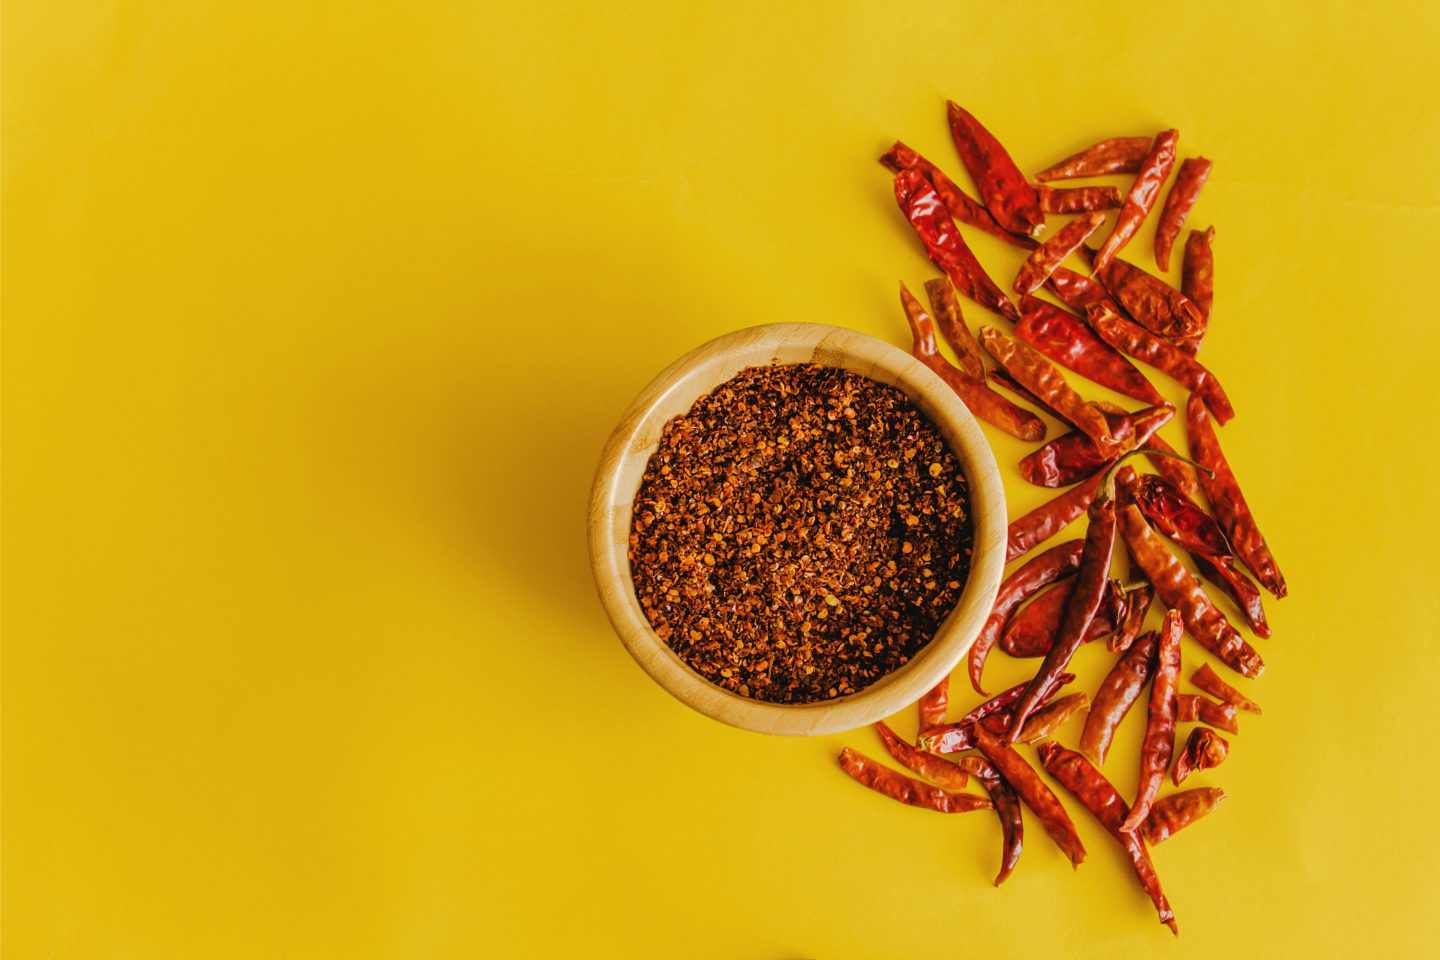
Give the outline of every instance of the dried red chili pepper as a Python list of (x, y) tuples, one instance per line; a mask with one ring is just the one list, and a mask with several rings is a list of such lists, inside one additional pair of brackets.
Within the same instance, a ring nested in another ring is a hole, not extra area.
[(1014, 329), (1017, 337), (1054, 361), (1101, 385), (1151, 405), (1166, 404), (1165, 399), (1132, 363), (1098, 337), (1082, 319), (1045, 301), (1029, 296), (1022, 296), (1020, 306), (1021, 316)]
[(1156, 335), (1172, 341), (1195, 334), (1204, 328), (1205, 320), (1199, 308), (1179, 290), (1127, 261), (1117, 258), (1096, 272), (1096, 276), (1129, 316)]
[[(1103, 457), (1087, 435), (1073, 432), (1061, 436), (1023, 458), (1019, 464), (1022, 477), (1032, 484), (1048, 487), (1068, 486), (1089, 476), (1114, 459)], [(1132, 414), (1114, 415), (1102, 409), (1113, 436), (1119, 442), (1118, 452), (1123, 453), (1145, 444), (1158, 429), (1174, 417), (1174, 408), (1166, 403)]]
[(1027, 553), (1037, 545), (1049, 539), (1084, 513), (1096, 494), (1101, 476), (1097, 474), (1091, 478), (1069, 489), (1012, 522), (1008, 527), (1006, 563)]
[(904, 741), (885, 722), (876, 722), (874, 725), (886, 749), (892, 757), (908, 769), (942, 787), (952, 790), (961, 790), (967, 786), (969, 776), (962, 768), (948, 760), (920, 750)]
[(974, 334), (965, 323), (958, 298), (951, 282), (943, 277), (926, 281), (925, 289), (934, 313), (935, 322), (942, 336), (955, 353), (961, 370), (973, 379), (984, 381), (985, 369), (982, 352)]
[(1119, 314), (1121, 310), (1101, 283), (1062, 266), (1053, 271), (1046, 283), (1047, 288), (1053, 293), (1067, 306), (1079, 313), (1083, 313), (1090, 304), (1103, 303)]
[(897, 202), (925, 246), (930, 259), (949, 277), (959, 291), (982, 305), (1013, 321), (1018, 319), (1018, 314), (1013, 304), (1004, 293), (987, 275), (962, 238), (949, 212), (934, 189), (921, 173), (915, 170), (904, 170), (896, 175), (894, 185)]
[(952, 136), (961, 159), (975, 183), (983, 203), (1001, 227), (1018, 235), (1035, 236), (1044, 228), (1044, 217), (1035, 192), (999, 142), (974, 116), (953, 102), (948, 102), (947, 107)]
[(1100, 211), (1119, 208), (1123, 202), (1118, 191), (1114, 186), (1091, 186), (1066, 188), (1037, 184), (1034, 186), (1041, 210), (1048, 214), (1067, 214)]
[(1005, 880), (1018, 862), (1023, 846), (1023, 822), (1020, 801), (1014, 790), (1004, 780), (990, 763), (981, 757), (970, 755), (956, 761), (957, 765), (977, 778), (989, 795), (1000, 820), (1002, 829), (1002, 864), (994, 882), (996, 887)]
[(1159, 456), (1147, 457), (1159, 474), (1169, 481), (1185, 495), (1193, 498), (1199, 491), (1198, 479), (1195, 472), (1163, 438), (1155, 434), (1145, 446), (1171, 456)]
[(1200, 398), (1193, 393), (1187, 405), (1187, 431), (1191, 448), (1196, 461), (1214, 472), (1213, 477), (1202, 475), (1199, 479), (1200, 485), (1235, 550), (1236, 554), (1254, 573), (1262, 585), (1278, 598), (1286, 596), (1286, 583), (1255, 521), (1223, 453)]
[(902, 143), (897, 141), (890, 151), (881, 158), (881, 162), (894, 173), (909, 169), (916, 170), (928, 180), (954, 219), (983, 231), (1014, 245), (1027, 249), (1035, 248), (1039, 243), (1029, 236), (1018, 236), (1002, 228), (980, 202), (969, 196), (932, 163)]
[(1102, 453), (1112, 457), (1117, 451), (1118, 443), (1111, 434), (1104, 415), (1071, 388), (1061, 373), (1040, 353), (1028, 345), (1004, 335), (993, 327), (985, 326), (980, 329), (980, 339), (983, 347), (1018, 382), (1052, 407), (1091, 438)]
[(1154, 589), (1150, 584), (1145, 583), (1127, 593), (1125, 613), (1117, 629), (1106, 645), (1111, 652), (1123, 652), (1129, 649), (1139, 635), (1145, 619), (1154, 597)]
[(1160, 920), (1178, 935), (1177, 923), (1163, 891), (1143, 839), (1132, 832), (1125, 832), (1121, 827), (1131, 812), (1109, 781), (1082, 756), (1051, 741), (1039, 745), (1038, 750), (1045, 769), (1081, 802), (1125, 849), (1143, 888), (1155, 906)]
[(1142, 824), (1160, 788), (1174, 752), (1174, 737), (1177, 718), (1176, 691), (1180, 667), (1180, 640), (1182, 632), (1182, 622), (1178, 613), (1172, 610), (1167, 613), (1158, 641), (1145, 736), (1141, 752), (1140, 779), (1136, 800), (1120, 829), (1124, 832), (1132, 832)]
[(1198, 694), (1177, 694), (1177, 714), (1179, 722), (1197, 722), (1206, 724), (1237, 735), (1239, 731), (1235, 705), (1228, 703), (1218, 703)]
[(1162, 371), (1203, 397), (1204, 401), (1220, 422), (1224, 423), (1233, 417), (1234, 411), (1214, 375), (1187, 354), (1169, 342), (1153, 334), (1102, 304), (1093, 304), (1087, 308), (1087, 316), (1091, 326), (1103, 341), (1122, 352)]
[(1178, 132), (1170, 129), (1157, 136), (1143, 161), (1119, 214), (1114, 229), (1096, 255), (1095, 270), (1103, 270), (1132, 237), (1148, 214), (1174, 162)]
[(1004, 581), (999, 589), (990, 614), (971, 647), (968, 662), (970, 680), (975, 691), (984, 694), (981, 678), (985, 661), (1014, 609), (1027, 598), (1049, 584), (1075, 571), (1080, 565), (1083, 542), (1076, 540), (1053, 547), (1027, 562), (1015, 571)]
[(1154, 804), (1140, 832), (1145, 843), (1152, 845), (1162, 842), (1180, 830), (1211, 812), (1226, 796), (1223, 790), (1212, 786), (1181, 791), (1160, 799)]
[(976, 725), (976, 744), (1003, 777), (1038, 817), (1048, 834), (1076, 867), (1085, 859), (1085, 849), (1061, 803), (1033, 769), (1020, 755), (980, 725)]
[(1229, 541), (1214, 520), (1166, 479), (1158, 476), (1146, 476), (1137, 481), (1135, 487), (1136, 503), (1154, 527), (1191, 553), (1202, 575), (1221, 586), (1237, 603), (1259, 636), (1271, 636), (1258, 589), (1233, 566)]
[(1183, 750), (1177, 759), (1173, 773), (1173, 782), (1178, 787), (1191, 773), (1218, 766), (1228, 754), (1229, 743), (1212, 730), (1202, 727), (1197, 727), (1192, 732)]
[(1129, 504), (1119, 515), (1120, 532), (1128, 547), (1132, 558), (1155, 588), (1157, 596), (1168, 608), (1179, 611), (1187, 630), (1199, 643), (1233, 669), (1248, 677), (1258, 677), (1265, 668), (1262, 659), (1214, 605), (1182, 564), (1150, 529), (1138, 507)]
[(1060, 727), (1076, 713), (1089, 707), (1090, 703), (1088, 695), (1083, 692), (1077, 692), (1055, 700), (1032, 713), (1015, 739), (1019, 743), (1033, 744), (1051, 734)]
[(1154, 248), (1157, 265), (1161, 271), (1169, 271), (1171, 249), (1212, 168), (1212, 162), (1202, 156), (1183, 160), (1158, 219), (1154, 243)]
[(918, 700), (919, 724), (919, 729), (924, 730), (944, 723), (948, 708), (948, 699), (949, 677), (947, 676)]
[[(1008, 655), (1019, 658), (1043, 657), (1051, 647), (1060, 628), (1066, 607), (1074, 587), (1074, 579), (1067, 579), (1046, 590), (1012, 616), (1001, 635), (1000, 646)], [(1086, 644), (1113, 633), (1125, 611), (1125, 601), (1117, 584), (1113, 580), (1108, 583), (1100, 606), (1085, 636)]]
[[(922, 731), (917, 738), (917, 744), (920, 749), (933, 753), (946, 754), (974, 748), (974, 728), (982, 722), (1004, 717), (1011, 705), (1023, 694), (1027, 684), (1022, 683), (1003, 692), (979, 705), (958, 721), (944, 724)], [(1053, 684), (1042, 696), (1042, 704), (1048, 703), (1063, 686), (1074, 681), (1075, 674), (1066, 673), (1058, 677)]]
[(1030, 254), (1022, 265), (1013, 284), (1013, 290), (1020, 295), (1028, 294), (1042, 286), (1055, 269), (1072, 253), (1103, 223), (1105, 215), (1101, 212), (1090, 212), (1071, 220)]
[(1246, 697), (1216, 674), (1208, 664), (1203, 664), (1192, 676), (1191, 681), (1198, 688), (1224, 702), (1233, 704), (1238, 708), (1258, 714), (1263, 713), (1258, 704)]
[(1155, 648), (1158, 642), (1158, 632), (1150, 631), (1138, 637), (1117, 661), (1103, 681), (1093, 700), (1080, 740), (1080, 749), (1089, 760), (1096, 764), (1103, 764), (1116, 728), (1137, 699), (1152, 671)]
[(840, 754), (839, 762), (843, 770), (859, 783), (900, 802), (944, 813), (965, 812), (993, 807), (990, 800), (976, 795), (950, 792), (922, 782), (884, 766), (846, 746)]
[(1182, 265), (1181, 290), (1199, 309), (1204, 319), (1201, 329), (1191, 336), (1177, 341), (1177, 346), (1193, 356), (1198, 350), (1208, 328), (1213, 302), (1213, 258), (1212, 243), (1215, 229), (1213, 225), (1204, 231), (1191, 230), (1187, 239)]
[(1036, 175), (1035, 180), (1043, 182), (1124, 173), (1135, 173), (1139, 171), (1144, 160), (1150, 152), (1153, 141), (1151, 137), (1120, 137), (1101, 141), (1047, 168)]
[(989, 388), (983, 380), (974, 380), (952, 365), (939, 354), (932, 320), (919, 303), (901, 283), (901, 299), (913, 336), (911, 353), (949, 385), (976, 417), (992, 424), (1020, 439), (1033, 442), (1044, 438), (1046, 428), (1043, 421)]
[(991, 382), (1003, 387), (1034, 406), (1043, 412), (1063, 422), (1064, 418), (1056, 411), (1017, 382), (1001, 367), (992, 367), (987, 370), (987, 379)]

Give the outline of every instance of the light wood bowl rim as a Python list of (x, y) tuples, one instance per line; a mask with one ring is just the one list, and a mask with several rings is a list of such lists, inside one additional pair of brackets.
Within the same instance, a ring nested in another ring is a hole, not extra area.
[[(779, 323), (740, 329), (700, 345), (664, 369), (636, 397), (607, 441), (594, 479), (589, 506), (589, 552), (597, 589), (612, 626), (638, 665), (676, 698), (705, 715), (740, 728), (773, 734), (818, 735), (858, 728), (895, 713), (915, 701), (950, 673), (966, 654), (992, 608), (1004, 568), (1007, 527), (1004, 486), (991, 447), (972, 414), (943, 380), (903, 350), (857, 331), (816, 323)], [(973, 531), (972, 568), (958, 604), (931, 640), (909, 663), (855, 694), (814, 704), (774, 704), (743, 697), (713, 684), (695, 672), (654, 633), (636, 597), (627, 558), (632, 506), (646, 464), (667, 421), (748, 366), (806, 362), (839, 366), (903, 390), (941, 432), (957, 456), (970, 484)]]

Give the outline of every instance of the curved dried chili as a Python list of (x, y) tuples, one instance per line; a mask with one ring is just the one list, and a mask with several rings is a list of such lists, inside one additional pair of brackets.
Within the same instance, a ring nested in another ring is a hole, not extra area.
[(1174, 737), (1177, 720), (1176, 690), (1180, 667), (1180, 643), (1182, 624), (1179, 614), (1172, 609), (1167, 615), (1158, 640), (1146, 730), (1142, 747), (1140, 780), (1136, 799), (1120, 830), (1124, 832), (1134, 831), (1144, 820), (1160, 788), (1174, 752)]
[(936, 726), (945, 722), (948, 708), (948, 699), (949, 677), (947, 676), (929, 691), (918, 701), (919, 729), (923, 730)]
[(1195, 157), (1184, 160), (1181, 164), (1158, 219), (1154, 243), (1155, 258), (1160, 271), (1170, 270), (1170, 254), (1172, 246), (1192, 208), (1212, 168), (1212, 161), (1203, 157)]
[(1054, 546), (1021, 566), (1004, 581), (999, 589), (990, 614), (973, 644), (969, 654), (969, 674), (974, 690), (984, 694), (981, 679), (985, 659), (997, 640), (1012, 611), (1027, 598), (1048, 584), (1078, 569), (1083, 548), (1082, 541), (1076, 540)]
[(1101, 141), (1041, 171), (1034, 179), (1041, 182), (1124, 173), (1137, 173), (1151, 149), (1154, 140), (1150, 137), (1119, 137)]
[(985, 369), (982, 352), (974, 334), (965, 322), (953, 284), (945, 277), (931, 279), (925, 283), (925, 290), (934, 312), (935, 323), (941, 335), (954, 351), (962, 371), (973, 379), (984, 381)]
[(904, 170), (896, 175), (894, 183), (896, 200), (925, 247), (930, 258), (951, 280), (959, 291), (982, 305), (1013, 321), (1018, 319), (1018, 314), (1013, 304), (1004, 293), (988, 276), (962, 238), (948, 210), (933, 187), (918, 170)]
[[(1019, 658), (1043, 657), (1052, 646), (1060, 628), (1068, 601), (1074, 587), (1074, 579), (1063, 580), (1039, 595), (1011, 617), (1001, 636), (1000, 646), (1008, 655)], [(1085, 636), (1084, 642), (1088, 643), (1110, 634), (1116, 629), (1118, 619), (1124, 616), (1125, 601), (1115, 582), (1109, 581), (1100, 607)]]
[(1029, 294), (1043, 285), (1053, 271), (1091, 235), (1103, 223), (1105, 216), (1103, 212), (1090, 212), (1071, 220), (1052, 236), (1040, 244), (1025, 260), (1016, 276), (1012, 289), (1019, 295)]
[(1123, 652), (1129, 649), (1139, 634), (1154, 597), (1154, 587), (1147, 582), (1127, 593), (1125, 612), (1118, 628), (1106, 645), (1111, 652)]
[(1226, 796), (1223, 790), (1212, 786), (1181, 791), (1160, 799), (1153, 806), (1140, 833), (1145, 842), (1152, 845), (1162, 842), (1180, 830), (1211, 812)]
[(1056, 187), (1038, 183), (1034, 187), (1041, 210), (1048, 214), (1067, 214), (1115, 209), (1122, 205), (1122, 199), (1114, 186)]
[(1163, 280), (1126, 261), (1116, 258), (1095, 273), (1099, 280), (1133, 320), (1156, 335), (1172, 341), (1194, 335), (1204, 329), (1205, 319), (1198, 306), (1182, 293)]
[(987, 352), (1018, 382), (1048, 404), (1092, 439), (1100, 450), (1108, 456), (1115, 454), (1118, 443), (1111, 434), (1105, 416), (1069, 386), (1064, 377), (1044, 356), (1030, 346), (1005, 335), (992, 326), (980, 328), (980, 341)]
[(1199, 309), (1204, 319), (1201, 329), (1194, 334), (1177, 342), (1178, 347), (1193, 356), (1198, 350), (1208, 328), (1213, 302), (1213, 256), (1212, 243), (1216, 228), (1212, 226), (1203, 231), (1191, 230), (1188, 236), (1182, 262), (1181, 290)]
[(960, 790), (968, 785), (968, 775), (963, 769), (950, 761), (918, 749), (902, 739), (883, 721), (877, 721), (874, 726), (881, 738), (883, 744), (892, 757), (908, 769), (942, 787), (952, 790)]
[(1085, 859), (1086, 851), (1061, 803), (1033, 769), (1020, 755), (981, 725), (976, 725), (976, 745), (1040, 820), (1046, 831), (1076, 867)]
[(1023, 819), (1019, 797), (994, 767), (982, 757), (971, 755), (959, 759), (955, 764), (977, 778), (988, 793), (1001, 823), (1002, 833), (1002, 862), (994, 883), (997, 887), (1008, 877), (1017, 863), (1023, 848)]
[[(995, 696), (974, 708), (958, 721), (921, 731), (917, 739), (919, 749), (933, 753), (946, 754), (974, 748), (974, 728), (983, 722), (1001, 719), (1011, 706), (1025, 690), (1027, 683), (1021, 683)], [(1066, 672), (1056, 679), (1053, 685), (1042, 695), (1042, 703), (1048, 703), (1061, 687), (1074, 681), (1076, 675)], [(1003, 730), (1003, 722), (998, 729)]]
[[(1049, 487), (1067, 486), (1089, 476), (1114, 460), (1114, 456), (1104, 458), (1087, 435), (1069, 432), (1022, 458), (1019, 464), (1021, 476), (1032, 484)], [(1166, 403), (1132, 414), (1113, 414), (1101, 407), (1114, 438), (1118, 441), (1117, 454), (1145, 445), (1158, 429), (1173, 418), (1175, 408)]]
[(1020, 319), (1015, 326), (1015, 336), (1056, 362), (1103, 386), (1151, 405), (1165, 404), (1166, 400), (1129, 360), (1096, 335), (1084, 320), (1045, 301), (1029, 296), (1022, 296), (1020, 304)]
[(944, 813), (968, 812), (992, 807), (991, 800), (976, 795), (950, 792), (912, 778), (880, 764), (849, 747), (844, 747), (840, 755), (839, 762), (842, 769), (857, 782), (890, 798), (911, 805)]
[(1103, 764), (1116, 729), (1130, 708), (1138, 698), (1153, 669), (1154, 652), (1158, 641), (1158, 634), (1153, 630), (1137, 638), (1117, 661), (1102, 682), (1093, 700), (1080, 740), (1080, 749), (1089, 760), (1096, 764)]
[(1087, 309), (1087, 317), (1092, 328), (1107, 343), (1121, 352), (1160, 370), (1202, 396), (1206, 404), (1222, 424), (1235, 416), (1227, 396), (1212, 373), (1176, 346), (1117, 313), (1103, 304), (1092, 304)]
[(1034, 509), (1011, 523), (1008, 528), (1006, 562), (1014, 560), (1056, 534), (1084, 513), (1098, 491), (1101, 476), (1097, 474)]
[(1133, 236), (1149, 212), (1174, 162), (1178, 132), (1170, 129), (1157, 136), (1144, 159), (1119, 214), (1115, 227), (1096, 255), (1095, 270), (1102, 270)]
[(1002, 228), (981, 203), (968, 195), (932, 163), (898, 140), (889, 152), (881, 157), (881, 162), (894, 173), (909, 169), (916, 170), (928, 180), (954, 219), (974, 227), (1021, 248), (1030, 249), (1038, 246), (1038, 242), (1027, 236), (1017, 236)]
[(1193, 772), (1212, 768), (1222, 763), (1228, 754), (1229, 743), (1212, 730), (1202, 727), (1196, 727), (1191, 733), (1184, 748), (1177, 759), (1172, 776), (1173, 782), (1177, 787)]
[(1034, 236), (1044, 227), (1044, 217), (1035, 192), (998, 140), (971, 114), (953, 102), (948, 102), (947, 107), (952, 138), (963, 163), (974, 181), (986, 208), (1002, 228), (1019, 235)]
[(1191, 677), (1191, 682), (1200, 689), (1222, 701), (1233, 704), (1239, 709), (1250, 711), (1258, 715), (1263, 712), (1258, 704), (1246, 697), (1220, 677), (1207, 663), (1202, 665)]

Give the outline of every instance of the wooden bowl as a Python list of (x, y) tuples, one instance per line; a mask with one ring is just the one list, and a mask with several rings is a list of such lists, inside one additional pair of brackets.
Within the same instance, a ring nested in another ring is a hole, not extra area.
[[(785, 323), (741, 329), (698, 347), (666, 368), (636, 398), (607, 442), (597, 471), (589, 507), (589, 550), (599, 595), (612, 625), (636, 661), (666, 690), (701, 713), (737, 727), (774, 734), (813, 735), (850, 730), (893, 714), (912, 703), (952, 671), (966, 653), (993, 606), (1005, 560), (1007, 524), (1003, 486), (993, 453), (973, 416), (942, 379), (901, 349), (855, 331), (820, 324)], [(778, 704), (751, 699), (723, 689), (694, 671), (654, 633), (636, 597), (627, 553), (633, 505), (645, 468), (669, 419), (688, 411), (698, 399), (748, 367), (771, 364), (815, 363), (839, 367), (902, 390), (935, 425), (956, 454), (970, 485), (973, 529), (972, 570), (957, 605), (927, 645), (908, 663), (855, 694), (811, 704)]]

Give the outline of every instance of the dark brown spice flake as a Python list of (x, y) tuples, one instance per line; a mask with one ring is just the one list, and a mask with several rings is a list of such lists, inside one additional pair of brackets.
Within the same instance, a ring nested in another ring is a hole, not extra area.
[(629, 556), (638, 598), (656, 633), (692, 667), (712, 682), (743, 696), (780, 703), (811, 702), (855, 693), (911, 660), (957, 603), (968, 573), (972, 537), (967, 480), (940, 433), (900, 391), (846, 371), (812, 364), (747, 368), (668, 423), (644, 474), (634, 505)]

